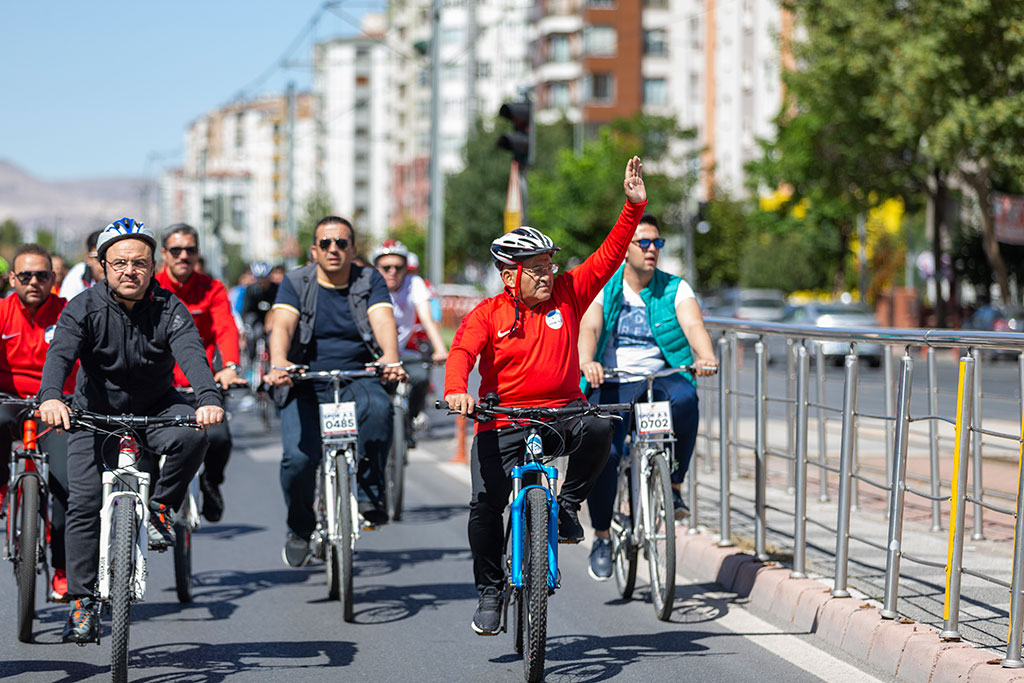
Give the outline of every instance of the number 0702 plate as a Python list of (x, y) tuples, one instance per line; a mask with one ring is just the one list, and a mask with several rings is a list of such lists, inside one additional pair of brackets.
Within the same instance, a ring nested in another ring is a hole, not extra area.
[(671, 407), (669, 401), (659, 401), (657, 402), (636, 404), (635, 414), (638, 430), (641, 434), (657, 434), (672, 433)]
[(356, 405), (354, 401), (335, 403), (323, 403), (319, 404), (322, 434), (326, 436), (353, 436), (357, 435)]

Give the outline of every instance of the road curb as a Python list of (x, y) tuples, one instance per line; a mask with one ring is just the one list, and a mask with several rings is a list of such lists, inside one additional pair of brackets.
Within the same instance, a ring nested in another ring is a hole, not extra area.
[(831, 586), (815, 579), (790, 577), (790, 569), (775, 562), (760, 562), (749, 553), (734, 547), (719, 547), (715, 538), (705, 533), (691, 534), (684, 525), (676, 528), (677, 566), (682, 573), (695, 580), (717, 584), (746, 601), (749, 608), (763, 612), (792, 625), (796, 632), (812, 633), (855, 659), (897, 679), (914, 683), (1024, 683), (1024, 669), (1002, 668), (1000, 654), (962, 642), (945, 642), (938, 638), (938, 630), (930, 626), (905, 620), (882, 619), (876, 605), (856, 598), (836, 598), (831, 596)]

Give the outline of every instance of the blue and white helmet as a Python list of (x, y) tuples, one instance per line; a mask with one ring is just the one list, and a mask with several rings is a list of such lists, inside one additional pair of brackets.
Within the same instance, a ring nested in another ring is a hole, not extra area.
[(127, 216), (108, 225), (99, 235), (96, 248), (99, 260), (104, 260), (107, 249), (114, 243), (126, 239), (139, 239), (147, 243), (155, 254), (157, 243), (155, 235), (141, 223)]
[(521, 226), (493, 240), (491, 244), (490, 251), (496, 267), (500, 269), (505, 266), (515, 265), (532, 256), (547, 253), (553, 253), (559, 250), (550, 238), (534, 228), (527, 226)]
[(256, 279), (264, 279), (268, 277), (273, 267), (268, 263), (264, 261), (253, 261), (249, 267), (250, 272)]

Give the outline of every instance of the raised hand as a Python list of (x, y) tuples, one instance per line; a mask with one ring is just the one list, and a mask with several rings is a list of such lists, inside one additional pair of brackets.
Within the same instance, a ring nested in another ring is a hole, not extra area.
[(642, 163), (638, 156), (633, 156), (627, 163), (625, 171), (624, 190), (628, 201), (635, 204), (644, 202), (647, 198), (645, 186), (642, 177)]

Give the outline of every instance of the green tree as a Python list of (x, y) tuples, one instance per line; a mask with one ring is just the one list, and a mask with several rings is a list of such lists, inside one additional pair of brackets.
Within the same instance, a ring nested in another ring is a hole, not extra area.
[(23, 241), (22, 233), (19, 224), (9, 217), (0, 224), (0, 245), (13, 252)]
[[(321, 219), (334, 213), (331, 197), (326, 191), (318, 191), (309, 196), (306, 202), (303, 215), (297, 225), (297, 234), (300, 263), (304, 262), (309, 247), (312, 243), (314, 231), (317, 224)], [(361, 249), (365, 246), (360, 244), (357, 236), (357, 246)]]
[(749, 230), (747, 213), (745, 203), (731, 198), (723, 193), (719, 193), (708, 203), (706, 220), (711, 228), (704, 234), (695, 231), (694, 244), (696, 269), (700, 286), (705, 289), (717, 289), (739, 284), (742, 253), (738, 246), (745, 243)]

